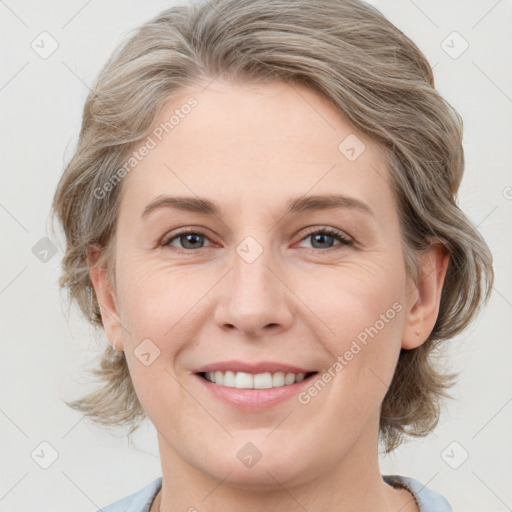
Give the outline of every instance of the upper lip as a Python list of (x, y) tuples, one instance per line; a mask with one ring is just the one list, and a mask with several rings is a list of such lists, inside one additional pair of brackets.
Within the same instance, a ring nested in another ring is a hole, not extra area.
[(273, 373), (279, 372), (300, 374), (298, 373), (309, 373), (317, 371), (301, 367), (272, 361), (252, 362), (247, 362), (232, 360), (207, 364), (195, 370), (195, 373), (212, 372), (219, 371), (226, 372), (224, 371), (242, 372), (254, 374), (264, 373), (268, 372)]

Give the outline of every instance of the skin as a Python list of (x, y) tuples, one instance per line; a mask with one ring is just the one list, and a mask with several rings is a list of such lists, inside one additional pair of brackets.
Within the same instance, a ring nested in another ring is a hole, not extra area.
[[(374, 144), (356, 132), (325, 98), (306, 88), (277, 82), (270, 84), (215, 82), (205, 88), (188, 89), (168, 103), (155, 125), (167, 120), (192, 95), (199, 103), (125, 178), (117, 228), (114, 282), (110, 282), (105, 268), (98, 263), (101, 248), (90, 251), (91, 278), (101, 307), (106, 336), (125, 355), (138, 398), (157, 431), (164, 484), (151, 510), (170, 512), (189, 510), (262, 512), (270, 510), (419, 511), (410, 493), (384, 484), (378, 465), (378, 431), (380, 407), (393, 374), (401, 348), (414, 349), (426, 340), (436, 321), (448, 257), (438, 243), (422, 258), (420, 278), (416, 284), (407, 278), (402, 252), (397, 206), (390, 188), (388, 171)], [(270, 360), (326, 371), (365, 327), (371, 326), (396, 303), (403, 307), (317, 396), (304, 406), (294, 397), (257, 413), (242, 411), (213, 397), (190, 372), (204, 364), (231, 359), (255, 361)], [(368, 203), (375, 215), (344, 208), (284, 215), (287, 200), (309, 194), (345, 194)], [(142, 219), (144, 208), (160, 195), (205, 197), (217, 203), (222, 214), (218, 217), (161, 207)], [(356, 134), (367, 147), (355, 161), (349, 161), (337, 148), (349, 134)], [(331, 227), (354, 240), (354, 245), (344, 245), (335, 238), (320, 245), (306, 231)], [(249, 265), (235, 249), (249, 235), (264, 249), (261, 255)], [(161, 353), (148, 367), (133, 354), (143, 339), (150, 339)], [(236, 452), (249, 441), (261, 451), (263, 457), (250, 469), (240, 462)], [(187, 245), (187, 238), (176, 238), (169, 247), (159, 243), (186, 226), (206, 235)]]

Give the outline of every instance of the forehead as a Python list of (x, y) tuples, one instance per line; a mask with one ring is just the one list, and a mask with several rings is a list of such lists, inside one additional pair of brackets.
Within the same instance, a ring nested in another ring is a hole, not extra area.
[(382, 150), (355, 130), (326, 98), (306, 87), (276, 82), (265, 84), (239, 84), (215, 81), (204, 89), (199, 88), (183, 90), (165, 105), (154, 124), (154, 131), (150, 136), (152, 149), (142, 158), (124, 184), (124, 194), (132, 201), (139, 201), (138, 210), (143, 209), (149, 199), (162, 194), (210, 196), (220, 203), (241, 205), (278, 203), (284, 199), (308, 194), (345, 193), (371, 203), (388, 203), (392, 200), (388, 174), (382, 155)]

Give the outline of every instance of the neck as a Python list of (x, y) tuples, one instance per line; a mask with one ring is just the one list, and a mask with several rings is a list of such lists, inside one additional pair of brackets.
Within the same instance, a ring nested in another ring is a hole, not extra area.
[(250, 484), (232, 478), (233, 471), (226, 467), (222, 478), (216, 478), (185, 462), (162, 435), (158, 434), (162, 467), (162, 488), (155, 500), (150, 512), (176, 512), (181, 511), (202, 512), (250, 510), (254, 512), (265, 512), (269, 510), (286, 510), (290, 512), (318, 512), (328, 510), (378, 510), (382, 512), (420, 512), (412, 495), (406, 490), (393, 488), (382, 480), (378, 463), (378, 442), (368, 443), (368, 439), (377, 439), (373, 423), (360, 437), (354, 446), (332, 467), (324, 467), (313, 470), (307, 475), (286, 478), (290, 473), (271, 463), (264, 467), (260, 464), (260, 473), (255, 474), (256, 466), (250, 470), (256, 479)]

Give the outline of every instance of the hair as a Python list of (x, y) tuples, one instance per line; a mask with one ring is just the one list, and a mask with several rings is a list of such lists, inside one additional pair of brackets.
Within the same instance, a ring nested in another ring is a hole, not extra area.
[[(60, 286), (68, 289), (70, 302), (76, 301), (86, 318), (96, 327), (102, 328), (100, 309), (89, 274), (88, 254), (95, 244), (103, 249), (103, 259), (111, 275), (117, 217), (123, 182), (98, 197), (97, 191), (116, 178), (135, 146), (151, 133), (155, 120), (169, 99), (191, 86), (207, 83), (220, 76), (227, 81), (264, 82), (278, 81), (305, 86), (327, 98), (344, 118), (367, 139), (373, 141), (387, 162), (400, 218), (403, 254), (407, 275), (418, 280), (418, 256), (430, 249), (434, 237), (450, 255), (436, 323), (426, 342), (414, 349), (401, 350), (393, 379), (381, 406), (379, 436), (387, 453), (398, 447), (405, 436), (426, 436), (439, 422), (441, 397), (446, 397), (457, 375), (442, 373), (434, 359), (440, 343), (457, 335), (468, 326), (490, 295), (494, 278), (491, 253), (481, 234), (457, 205), (457, 194), (464, 170), (461, 115), (436, 91), (431, 66), (416, 45), (375, 8), (359, 0), (213, 0), (169, 8), (141, 26), (108, 59), (86, 100), (78, 145), (60, 180), (53, 203), (53, 214), (63, 226), (66, 242)], [(133, 387), (124, 352), (113, 352), (108, 344), (98, 366), (90, 371), (102, 382), (95, 392), (67, 404), (103, 426), (129, 425), (131, 434), (146, 416)]]

